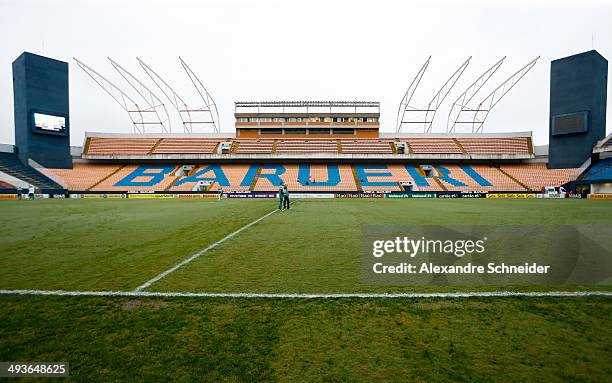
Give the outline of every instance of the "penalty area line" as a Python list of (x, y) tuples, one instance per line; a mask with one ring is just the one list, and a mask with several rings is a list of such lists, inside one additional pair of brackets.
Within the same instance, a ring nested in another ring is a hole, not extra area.
[(74, 291), (52, 290), (0, 290), (0, 295), (26, 295), (49, 296), (81, 296), (104, 297), (185, 297), (208, 298), (254, 298), (277, 299), (329, 299), (352, 298), (463, 298), (486, 297), (591, 297), (595, 296), (612, 297), (612, 291), (542, 291), (526, 292), (504, 291), (458, 292), (388, 293), (320, 293), (304, 294), (298, 293), (294, 294), (288, 293), (218, 293), (196, 292), (168, 292), (130, 291)]
[(152, 285), (154, 283), (165, 277), (171, 273), (181, 268), (196, 259), (210, 250), (216, 247), (231, 238), (243, 231), (256, 224), (269, 216), (277, 212), (277, 210), (274, 210), (251, 222), (210, 245), (203, 249), (195, 253), (191, 256), (169, 269), (161, 273), (147, 281), (132, 291), (136, 292), (140, 292)]

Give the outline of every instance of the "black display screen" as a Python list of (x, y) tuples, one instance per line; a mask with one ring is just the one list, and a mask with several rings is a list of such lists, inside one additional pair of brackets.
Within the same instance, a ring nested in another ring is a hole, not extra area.
[(553, 117), (552, 126), (552, 131), (553, 135), (560, 135), (586, 132), (588, 129), (588, 112), (584, 111), (567, 114), (559, 115)]

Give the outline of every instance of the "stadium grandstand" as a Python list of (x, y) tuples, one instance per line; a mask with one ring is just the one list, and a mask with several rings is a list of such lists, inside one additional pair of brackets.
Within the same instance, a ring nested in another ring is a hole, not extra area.
[[(546, 186), (559, 186), (578, 179), (580, 168), (547, 169), (545, 156), (536, 156), (530, 132), (442, 134), (425, 133), (397, 134), (379, 133), (378, 113), (344, 113), (340, 114), (286, 113), (258, 113), (267, 117), (236, 115), (236, 135), (182, 133), (178, 134), (128, 134), (86, 133), (82, 147), (73, 148), (73, 169), (47, 168), (38, 170), (22, 165), (14, 153), (1, 153), (0, 164), (6, 173), (43, 189), (62, 188), (77, 192), (132, 192), (139, 191), (172, 192), (214, 191), (221, 187), (230, 192), (263, 192), (276, 191), (281, 182), (286, 182), (293, 192), (431, 191), (483, 191), (512, 192), (537, 191)], [(339, 103), (329, 102), (318, 105), (358, 107), (361, 103)], [(272, 103), (276, 107), (297, 104), (292, 103)], [(375, 102), (366, 105), (379, 107)], [(261, 108), (269, 104), (261, 101)]]
[[(567, 136), (578, 137), (583, 114), (558, 114), (551, 118), (551, 141), (549, 146), (535, 146), (530, 132), (498, 133), (482, 133), (482, 125), (468, 133), (458, 133), (454, 128), (444, 133), (429, 132), (433, 116), (426, 117), (424, 132), (403, 133), (404, 114), (414, 111), (407, 100), (401, 101), (397, 132), (385, 133), (380, 127), (380, 103), (373, 101), (261, 101), (235, 102), (235, 134), (226, 134), (219, 132), (216, 106), (211, 98), (204, 101), (208, 112), (210, 119), (203, 122), (214, 124), (214, 133), (193, 133), (193, 125), (198, 122), (182, 117), (185, 133), (171, 133), (164, 130), (163, 121), (153, 122), (133, 121), (135, 133), (121, 134), (87, 131), (80, 147), (68, 147), (68, 123), (61, 112), (38, 127), (36, 120), (32, 135), (31, 116), (19, 116), (16, 109), (16, 145), (1, 145), (0, 150), (0, 187), (3, 191), (32, 187), (42, 190), (59, 190), (70, 193), (212, 193), (222, 188), (225, 192), (267, 193), (276, 191), (281, 183), (286, 183), (292, 192), (370, 193), (539, 193), (545, 189), (564, 187), (587, 193), (609, 194), (609, 172), (610, 136), (603, 138), (601, 131), (586, 134), (583, 143), (570, 142)], [(17, 74), (20, 62), (40, 61), (39, 65), (68, 65), (57, 61), (25, 53), (13, 64)], [(573, 150), (578, 147), (586, 147), (587, 153), (569, 161), (565, 153), (561, 160), (558, 150)], [(145, 124), (161, 124), (163, 132), (144, 133)], [(434, 112), (450, 89), (443, 88), (438, 93), (439, 102), (425, 110)], [(78, 65), (94, 78), (99, 75), (77, 59)], [(536, 58), (514, 76), (522, 75), (535, 64)], [(66, 98), (58, 110), (67, 109), (67, 88), (62, 90)], [(592, 50), (583, 54), (598, 60), (600, 56)], [(204, 88), (200, 94), (210, 95)], [(137, 110), (142, 114), (150, 110)]]
[[(547, 169), (545, 163), (534, 155), (530, 133), (498, 134), (456, 134), (451, 137), (444, 135), (381, 135), (377, 138), (363, 138), (355, 131), (350, 139), (344, 134), (335, 135), (330, 131), (327, 138), (321, 138), (320, 126), (314, 125), (317, 133), (313, 139), (307, 132), (301, 137), (285, 137), (284, 132), (273, 135), (266, 133), (252, 134), (250, 139), (229, 136), (159, 135), (151, 136), (90, 133), (85, 137), (82, 154), (76, 158), (73, 169), (48, 169), (62, 180), (70, 191), (128, 191), (132, 190), (183, 191), (194, 189), (200, 181), (209, 181), (208, 191), (220, 186), (229, 191), (275, 191), (282, 182), (286, 182), (295, 191), (347, 191), (354, 192), (368, 190), (393, 191), (473, 191), (478, 190), (501, 191), (521, 191), (538, 190), (545, 186), (559, 186), (575, 179), (580, 169)], [(190, 165), (188, 172), (177, 172), (184, 164)]]

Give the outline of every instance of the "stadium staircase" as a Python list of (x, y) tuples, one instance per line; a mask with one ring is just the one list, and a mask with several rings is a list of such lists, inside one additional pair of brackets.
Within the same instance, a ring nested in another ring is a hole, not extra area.
[(154, 152), (161, 143), (163, 139), (164, 138), (160, 138), (153, 146), (148, 153), (149, 154), (155, 153)]
[(127, 166), (129, 165), (125, 164), (123, 165), (122, 165), (118, 168), (106, 176), (102, 178), (98, 181), (88, 188), (85, 190), (89, 191), (93, 190), (95, 187), (101, 184), (108, 179), (122, 170)]
[(83, 147), (82, 153), (88, 153), (91, 139), (90, 137), (87, 137), (85, 141), (85, 143)]
[(468, 154), (467, 152), (461, 143), (455, 138), (453, 138), (453, 140), (458, 147), (460, 148), (463, 153), (464, 154)]
[[(272, 145), (271, 153), (276, 153), (279, 140), (278, 142), (278, 140), (274, 140), (274, 141)], [(259, 175), (260, 174), (257, 174), (257, 179)]]
[[(437, 176), (432, 176), (434, 177), (431, 177), (438, 185), (442, 190), (447, 191), (448, 191), (448, 189)], [(436, 171), (437, 174), (441, 174), (441, 173), (438, 167), (434, 166), (433, 167)], [(425, 176), (425, 174), (422, 169), (419, 169), (423, 176)]]
[(260, 175), (262, 171), (262, 167), (260, 164), (257, 171), (249, 188), (249, 191), (253, 192), (255, 188)]
[(438, 177), (432, 177), (434, 180), (443, 191), (448, 191), (448, 189), (442, 182)]
[(206, 191), (213, 191), (218, 190), (219, 186), (220, 187), (218, 183), (217, 182), (213, 182), (207, 187)]
[(414, 154), (414, 150), (413, 149), (409, 143), (409, 142), (406, 141), (405, 143), (409, 154)]
[[(167, 191), (171, 189), (180, 178), (176, 176), (176, 172), (182, 167), (178, 166), (169, 174), (170, 175), (168, 176), (175, 177), (173, 181), (166, 187), (165, 186), (164, 191)], [(187, 174), (187, 176), (191, 176), (198, 167), (196, 165), (194, 168), (190, 170)]]
[(395, 142), (391, 141), (393, 142), (389, 142), (390, 147), (393, 154), (397, 154), (397, 149), (395, 145)]
[(30, 184), (40, 189), (62, 189), (64, 188), (32, 167), (25, 165), (21, 162), (16, 154), (0, 152), (0, 171)]
[(359, 177), (354, 166), (351, 166), (351, 168), (355, 183), (356, 187), (359, 192), (363, 192), (363, 189), (361, 185)]
[(529, 138), (528, 141), (528, 153), (532, 155), (534, 154), (534, 149), (533, 142), (531, 138)]
[(510, 174), (499, 167), (496, 167), (500, 172), (509, 178), (522, 187), (526, 190), (530, 191), (533, 190)]

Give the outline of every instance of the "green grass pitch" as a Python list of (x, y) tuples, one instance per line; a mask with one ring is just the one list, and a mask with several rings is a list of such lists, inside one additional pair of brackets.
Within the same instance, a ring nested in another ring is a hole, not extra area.
[[(463, 381), (609, 381), (612, 377), (612, 300), (608, 297), (473, 298), (309, 299), (76, 297), (0, 295), (0, 361), (70, 361), (72, 381)], [(275, 213), (150, 286), (146, 291), (181, 292), (332, 293), (404, 291), (453, 291), (459, 288), (365, 286), (360, 281), (359, 239), (362, 224), (612, 224), (612, 204), (608, 201), (574, 200), (350, 200), (296, 200), (291, 211)], [(150, 200), (66, 200), (0, 201), (0, 215), (4, 223), (0, 243), (0, 289), (95, 291), (130, 291), (193, 254), (276, 208), (276, 200)], [(590, 287), (557, 286), (554, 290), (594, 289)], [(551, 287), (514, 287), (518, 290), (550, 290)]]

